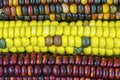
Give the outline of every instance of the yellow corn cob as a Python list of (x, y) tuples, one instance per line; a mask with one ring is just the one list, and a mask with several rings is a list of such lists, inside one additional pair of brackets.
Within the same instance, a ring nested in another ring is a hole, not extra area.
[[(9, 52), (7, 51), (14, 52), (25, 52), (23, 51), (32, 52), (51, 52), (58, 53), (62, 54), (66, 52), (66, 53), (70, 54), (77, 53), (83, 53), (87, 55), (89, 54), (92, 55), (107, 55), (109, 56), (114, 55), (118, 55), (120, 50), (120, 32), (119, 34), (120, 29), (119, 25), (119, 21), (113, 21), (107, 22), (109, 21), (103, 21), (99, 20), (97, 21), (91, 20), (90, 22), (86, 22), (90, 24), (85, 24), (85, 23), (81, 21), (73, 22), (69, 23), (65, 22), (58, 23), (57, 21), (49, 22), (51, 21), (43, 21), (45, 22), (39, 21), (24, 22), (20, 21), (13, 21), (9, 22), (5, 21), (0, 22), (3, 26), (3, 28), (1, 25), (0, 32), (1, 30), (0, 37), (0, 47), (2, 52)], [(4, 24), (2, 23), (5, 23), (9, 26), (7, 26)]]

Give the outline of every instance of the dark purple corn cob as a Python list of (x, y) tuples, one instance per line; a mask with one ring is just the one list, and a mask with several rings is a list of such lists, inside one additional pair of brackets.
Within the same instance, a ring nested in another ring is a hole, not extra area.
[[(105, 57), (88, 56), (72, 55), (55, 55), (47, 54), (33, 53), (29, 54), (30, 53), (26, 54), (0, 54), (0, 80), (2, 80), (2, 78), (6, 79), (5, 80), (9, 77), (10, 80), (21, 80), (21, 78), (26, 78), (29, 80), (36, 80), (37, 78), (41, 78), (41, 80), (42, 80), (41, 75), (43, 77), (43, 80), (50, 80), (54, 79), (59, 80), (73, 80), (75, 79), (76, 80), (80, 79), (78, 77), (82, 77), (84, 76), (85, 78), (94, 79), (120, 79), (120, 59), (116, 57), (111, 58)], [(4, 77), (2, 77), (3, 75)], [(74, 77), (74, 79), (72, 78)], [(81, 79), (82, 80), (82, 78)]]

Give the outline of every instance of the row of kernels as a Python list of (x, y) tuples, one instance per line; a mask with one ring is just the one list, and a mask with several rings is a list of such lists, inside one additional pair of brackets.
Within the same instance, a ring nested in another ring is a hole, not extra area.
[(94, 4), (98, 5), (99, 4), (106, 4), (110, 5), (113, 4), (117, 5), (120, 4), (120, 1), (118, 0), (94, 0), (96, 1), (90, 0), (74, 0), (76, 1), (72, 0), (66, 0), (68, 1), (64, 0), (56, 0), (58, 1), (54, 0), (40, 0), (42, 1), (38, 0), (34, 1), (30, 0), (23, 0), (25, 1), (19, 0), (0, 0), (1, 3), (0, 7), (3, 8), (1, 7), (12, 6), (16, 6), (23, 5), (21, 6), (26, 5), (33, 5), (46, 4), (51, 4), (52, 3), (53, 4), (60, 3), (73, 4), (71, 3), (80, 4), (84, 4), (82, 5), (90, 4), (88, 5)]
[(64, 22), (52, 21), (47, 20), (45, 21), (34, 21), (34, 20), (29, 22), (27, 21), (23, 21), (17, 20), (19, 21), (0, 21), (0, 28), (16, 27), (20, 27), (33, 26), (45, 26), (43, 25), (50, 26), (65, 26), (63, 27), (68, 26), (94, 26), (99, 27), (97, 26), (102, 27), (120, 27), (119, 23), (120, 23), (119, 19), (118, 21), (108, 21), (96, 20), (98, 21), (93, 20), (87, 21), (88, 20), (83, 21), (79, 20), (75, 22), (73, 21), (69, 23), (68, 22)]
[(47, 5), (49, 4), (42, 5), (41, 3), (41, 5), (37, 5), (33, 6), (34, 5), (25, 6), (21, 6), (13, 7), (15, 6), (9, 7), (5, 7), (3, 11), (4, 12), (6, 16), (25, 16), (30, 15), (28, 16), (39, 15), (48, 14), (55, 13), (53, 14), (58, 13), (56, 14), (65, 13), (70, 13), (74, 14), (78, 13), (83, 14), (85, 13), (86, 14), (105, 13), (105, 14), (108, 13), (113, 14), (119, 12), (119, 7), (118, 7), (114, 5), (102, 4), (104, 5), (87, 5), (89, 4), (85, 5), (81, 5), (81, 4), (79, 5), (75, 4), (71, 4), (71, 5), (63, 3), (61, 4), (58, 3), (56, 4)]
[[(12, 49), (9, 51), (14, 52), (16, 52), (18, 47), (18, 49), (20, 49), (24, 50), (28, 52), (33, 52), (31, 51), (39, 52), (41, 48), (41, 52), (48, 52), (46, 51), (61, 53), (67, 52), (69, 54), (73, 54), (73, 52), (76, 53), (81, 54), (79, 53), (85, 52), (85, 54), (98, 54), (105, 55), (105, 53), (108, 55), (118, 54), (120, 46), (119, 47), (120, 42), (119, 38), (113, 38), (115, 39), (109, 38), (100, 38), (100, 39), (96, 37), (91, 38), (91, 42), (85, 41), (87, 40), (79, 39), (81, 38), (76, 36), (74, 39), (73, 36), (69, 36), (67, 39), (67, 36), (62, 36), (62, 41), (60, 40), (55, 40), (58, 41), (54, 44), (56, 45), (50, 44), (50, 45), (49, 47), (47, 43), (44, 38), (45, 37), (39, 37), (37, 41), (37, 38), (33, 37), (29, 40), (29, 38), (25, 38), (19, 39), (21, 38), (15, 38), (14, 40), (10, 39), (6, 39), (6, 49), (2, 49), (3, 53), (4, 51), (8, 52), (9, 50), (8, 48)], [(56, 43), (60, 43), (62, 45), (57, 46), (59, 45)], [(19, 51), (17, 52), (21, 52), (23, 51)], [(99, 51), (97, 50), (100, 49)], [(77, 53), (76, 51), (77, 49)], [(106, 53), (105, 51), (106, 49)], [(1, 43), (2, 45), (2, 42)], [(92, 49), (94, 50), (91, 50)], [(11, 51), (12, 50), (14, 51)]]
[[(17, 48), (13, 47), (9, 49), (1, 49), (1, 53), (2, 52), (6, 53), (10, 51), (11, 52), (25, 52), (23, 51), (29, 52), (33, 52), (31, 51), (38, 52), (48, 52), (48, 51), (53, 53), (54, 52), (58, 54), (78, 54), (91, 55), (95, 55), (106, 56), (119, 55), (119, 53), (120, 49), (118, 48), (114, 48), (113, 50), (109, 49), (99, 48), (93, 48), (87, 47), (89, 48), (84, 48), (84, 50), (81, 54), (81, 51), (80, 53), (76, 53), (74, 52), (74, 48), (70, 47), (65, 47), (67, 48), (61, 47), (57, 47), (53, 46), (49, 47), (40, 47), (42, 48), (36, 47), (32, 47), (31, 46), (24, 48), (25, 47)], [(86, 53), (83, 53), (84, 52)]]
[(56, 54), (55, 56), (53, 52), (53, 54), (49, 53), (49, 52), (45, 54), (46, 53), (37, 53), (33, 52), (31, 53), (24, 53), (26, 54), (19, 53), (21, 54), (15, 53), (11, 54), (7, 53), (6, 54), (2, 53), (0, 55), (0, 65), (6, 66), (9, 65), (13, 66), (16, 65), (22, 66), (23, 65), (27, 66), (30, 65), (36, 65), (40, 66), (41, 65), (52, 65), (54, 64), (59, 66), (62, 65), (71, 65), (75, 64), (73, 65), (84, 66), (92, 66), (97, 67), (99, 66), (104, 67), (108, 67), (119, 68), (120, 66), (119, 58), (115, 56), (114, 57), (110, 57), (104, 56), (105, 57), (98, 56), (94, 56), (90, 55), (92, 56), (78, 55), (70, 55), (66, 54), (62, 55)]
[[(118, 71), (114, 71), (114, 69), (119, 70), (118, 68), (108, 67), (110, 68), (104, 67), (98, 66), (100, 67), (86, 66), (85, 64), (85, 67), (76, 65), (72, 64), (74, 65), (53, 65), (53, 67), (52, 67), (49, 65), (37, 66), (39, 65), (27, 65), (29, 66), (24, 65), (20, 66), (21, 67), (15, 65), (15, 66), (0, 67), (1, 70), (5, 69), (8, 73), (7, 73), (3, 71), (0, 75), (3, 76), (5, 73), (5, 77), (6, 75), (13, 76), (14, 74), (14, 72), (17, 77), (19, 74), (24, 77), (27, 76), (32, 77), (30, 76), (35, 76), (35, 78), (37, 74), (37, 76), (41, 76), (39, 75), (42, 74), (48, 76), (52, 74), (56, 77), (61, 76), (68, 76), (73, 75), (70, 77), (75, 77), (77, 76), (82, 77), (84, 72), (84, 76), (87, 77), (93, 78), (96, 76), (92, 76), (92, 74), (97, 76), (95, 77), (100, 77), (105, 78), (114, 79), (115, 75), (112, 75), (113, 73), (116, 74), (114, 73)], [(102, 75), (98, 73), (97, 75), (97, 71), (101, 73), (108, 72), (108, 75), (104, 74)], [(35, 72), (34, 68), (40, 71), (39, 73)], [(16, 72), (16, 70), (20, 70), (20, 72)], [(118, 74), (117, 76), (119, 77)], [(7, 68), (9, 69), (6, 69)], [(69, 71), (70, 70), (72, 71)], [(95, 72), (92, 72), (93, 71)]]
[(29, 52), (50, 52), (54, 53), (52, 52), (59, 54), (67, 54), (65, 53), (70, 54), (74, 54), (73, 51), (74, 53), (74, 48), (72, 47), (65, 47), (67, 48), (61, 47), (57, 47), (53, 45), (53, 46), (48, 47), (44, 46), (45, 47), (34, 46), (34, 47), (30, 45), (26, 47), (17, 47), (19, 48), (14, 47), (10, 48), (0, 49), (0, 52), (6, 53), (11, 52), (15, 53), (16, 52), (26, 52), (24, 51)]
[(115, 48), (120, 48), (119, 43), (120, 45), (120, 39), (118, 38), (104, 38), (92, 37), (91, 40), (91, 47), (92, 47), (96, 48), (94, 47), (106, 48), (110, 49)]
[[(46, 46), (50, 46), (54, 45), (60, 47), (61, 46), (66, 47), (70, 46), (68, 47), (72, 47), (76, 46), (74, 47), (89, 46), (90, 44), (90, 38), (86, 37), (81, 37), (77, 36), (73, 37), (75, 36), (57, 36), (51, 37), (53, 36), (44, 37), (40, 36), (38, 37), (33, 37), (29, 38), (25, 37), (19, 38), (13, 38), (15, 39), (7, 38), (5, 40), (6, 46), (7, 48), (16, 47), (22, 47), (20, 46), (25, 47), (26, 47), (30, 45), (34, 46), (38, 46), (42, 47)], [(1, 44), (3, 43), (5, 42), (1, 42)], [(0, 42), (2, 40), (1, 38)]]
[(60, 25), (56, 26), (49, 26), (45, 25), (41, 26), (42, 25), (38, 26), (36, 26), (32, 25), (34, 26), (18, 27), (12, 27), (4, 28), (0, 28), (0, 38), (8, 38), (23, 37), (28, 37), (28, 38), (36, 36), (38, 37), (41, 36), (45, 37), (50, 36), (61, 35), (70, 36), (68, 35), (75, 36), (81, 36), (92, 37), (96, 36), (97, 37), (105, 37), (116, 38), (120, 38), (120, 27), (110, 27), (104, 26), (106, 27), (96, 26), (73, 26), (75, 25), (71, 26), (61, 26), (63, 25), (59, 26)]
[[(62, 78), (62, 80), (66, 79), (71, 80), (90, 80), (94, 78), (89, 78), (79, 77), (60, 77), (50, 76), (46, 76), (32, 77), (17, 77), (13, 76), (11, 77), (0, 77), (1, 80), (47, 80), (45, 79), (54, 80), (61, 80)], [(116, 78), (119, 79), (118, 75), (117, 74)], [(97, 80), (101, 80), (102, 78), (101, 79), (97, 79), (95, 78)], [(115, 69), (117, 70), (119, 69)], [(117, 72), (118, 71), (116, 71), (116, 72)]]
[(33, 20), (42, 21), (46, 20), (55, 21), (65, 21), (70, 22), (71, 21), (86, 20), (120, 20), (120, 12), (114, 13), (115, 14), (105, 13), (100, 13), (96, 14), (98, 13), (92, 14), (84, 14), (76, 13), (78, 14), (67, 13), (63, 13), (59, 14), (53, 13), (47, 14), (37, 15), (27, 16), (29, 15), (25, 16), (6, 16), (6, 14), (2, 12), (0, 15), (0, 20), (4, 20), (2, 21), (9, 20), (16, 20), (29, 21)]
[(119, 55), (120, 49), (120, 48), (107, 49), (105, 48), (96, 48), (89, 47), (82, 49), (84, 50), (84, 54), (87, 55), (96, 55), (105, 56), (106, 54), (106, 56)]

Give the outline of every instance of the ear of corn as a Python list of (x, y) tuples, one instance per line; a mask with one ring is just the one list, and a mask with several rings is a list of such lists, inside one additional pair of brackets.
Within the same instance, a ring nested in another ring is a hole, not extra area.
[(58, 1), (56, 0), (55, 2), (51, 0), (37, 1), (38, 2), (29, 0), (28, 1), (24, 0), (23, 1), (21, 0), (20, 1), (18, 0), (14, 1), (10, 0), (2, 0), (0, 6), (1, 10), (0, 11), (0, 20), (33, 20), (50, 20), (65, 21), (69, 21), (86, 20), (84, 19), (89, 20), (93, 19), (95, 20), (99, 19), (104, 20), (109, 20), (120, 19), (120, 12), (119, 8), (118, 3), (120, 3), (120, 1), (118, 0), (112, 0), (107, 2), (107, 0), (105, 1), (100, 0), (98, 1), (88, 1), (90, 0), (84, 1), (77, 1), (72, 0), (64, 1), (65, 0)]
[[(78, 54), (82, 54), (83, 52), (87, 55), (105, 55), (109, 56), (114, 55), (118, 55), (120, 50), (120, 45), (119, 47), (120, 42), (119, 37), (120, 39), (119, 29), (120, 31), (119, 25), (119, 21), (110, 21), (110, 22), (98, 20), (99, 21), (90, 20), (92, 21), (87, 21), (81, 22), (83, 21), (72, 22), (68, 24), (67, 22), (63, 22), (59, 23), (56, 21), (51, 22), (49, 21), (43, 21), (36, 22), (38, 21), (31, 21), (29, 24), (27, 21), (23, 22), (22, 21), (0, 22), (0, 24), (3, 24), (3, 26), (1, 26), (0, 31), (2, 32), (0, 36), (0, 47), (2, 52), (9, 52), (7, 51), (14, 52), (25, 52), (23, 51), (32, 52), (47, 52), (47, 51), (61, 54), (66, 53), (71, 54), (75, 53)], [(9, 26), (5, 24), (10, 24)]]
[[(73, 55), (58, 55), (44, 54), (30, 53), (32, 54), (26, 53), (28, 54), (0, 54), (0, 74), (0, 78), (5, 78), (9, 76), (9, 78), (16, 78), (14, 79), (21, 77), (19, 76), (23, 76), (20, 78), (27, 77), (33, 78), (32, 77), (38, 78), (42, 75), (44, 75), (43, 78), (45, 78), (45, 76), (48, 76), (49, 79), (52, 75), (55, 78), (59, 77), (63, 78), (62, 77), (80, 77), (77, 79), (81, 78), (85, 78), (87, 77), (91, 79), (100, 79), (98, 78), (105, 79), (120, 79), (120, 74), (119, 76), (120, 71), (119, 70), (120, 64), (119, 59), (115, 57), (111, 58), (106, 57), (88, 56), (90, 57), (85, 56)], [(5, 75), (4, 76), (4, 77), (1, 76)]]

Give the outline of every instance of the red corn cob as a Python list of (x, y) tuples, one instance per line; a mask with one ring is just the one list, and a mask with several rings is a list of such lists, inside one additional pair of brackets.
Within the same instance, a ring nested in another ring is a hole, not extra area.
[[(40, 76), (44, 77), (44, 79), (42, 80), (48, 80), (52, 79), (61, 80), (76, 80), (80, 79), (76, 77), (83, 77), (83, 76), (87, 78), (87, 77), (91, 79), (120, 79), (120, 59), (116, 57), (111, 58), (105, 57), (88, 56), (72, 55), (57, 55), (33, 53), (31, 54), (27, 53), (29, 54), (0, 54), (0, 75), (1, 79), (0, 80), (2, 80), (2, 76), (6, 77), (10, 77), (10, 80), (18, 80), (15, 78), (19, 77), (23, 77), (30, 78), (27, 80), (31, 80), (31, 76), (32, 78), (34, 75), (34, 79), (35, 79)], [(68, 78), (71, 77), (73, 78)]]

